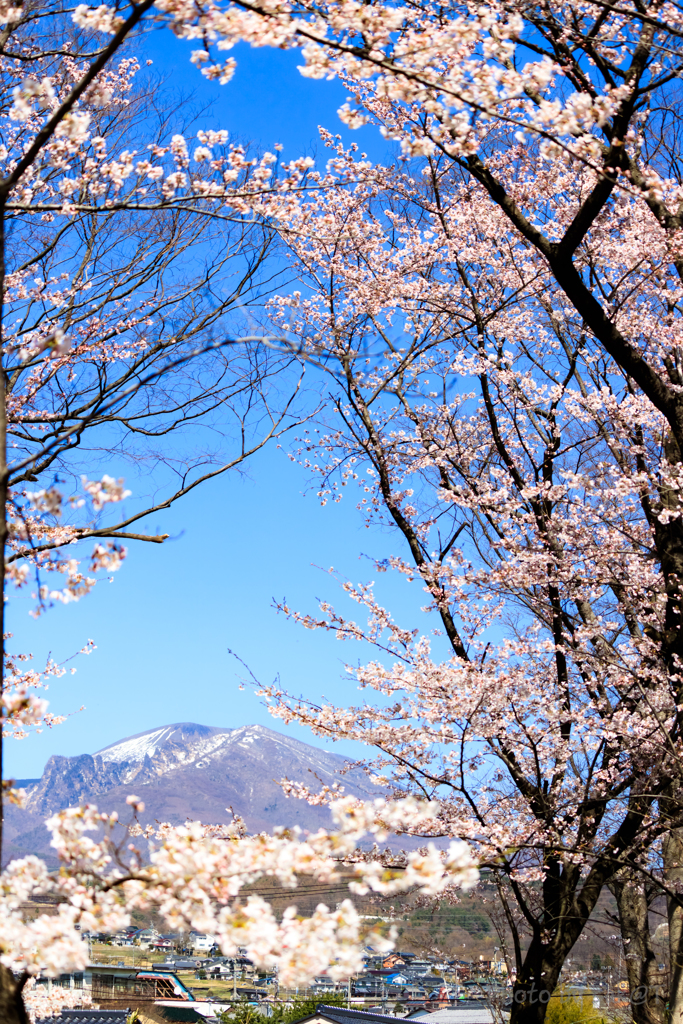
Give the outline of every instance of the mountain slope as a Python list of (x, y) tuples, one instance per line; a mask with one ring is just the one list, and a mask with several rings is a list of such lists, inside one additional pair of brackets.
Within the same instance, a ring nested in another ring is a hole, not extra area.
[(347, 792), (364, 797), (378, 796), (378, 792), (357, 769), (339, 777), (346, 763), (342, 757), (257, 725), (233, 729), (178, 723), (128, 737), (95, 753), (71, 757), (51, 756), (38, 783), (29, 787), (25, 809), (11, 808), (7, 828), (11, 856), (47, 851), (48, 836), (41, 821), (55, 811), (84, 802), (95, 802), (106, 811), (117, 810), (123, 822), (131, 816), (125, 798), (133, 792), (146, 803), (142, 822), (166, 821), (178, 824), (190, 818), (216, 823), (229, 822), (232, 810), (244, 817), (250, 832), (269, 830), (278, 825), (315, 829), (330, 825), (329, 813), (325, 807), (312, 807), (302, 801), (286, 798), (276, 781), (284, 777), (303, 782), (313, 789), (340, 780)]

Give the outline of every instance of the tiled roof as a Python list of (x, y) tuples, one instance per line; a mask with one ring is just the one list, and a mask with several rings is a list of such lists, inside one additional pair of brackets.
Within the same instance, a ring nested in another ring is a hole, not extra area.
[(490, 1009), (483, 1002), (478, 1005), (470, 999), (465, 1005), (456, 1003), (453, 1007), (432, 1012), (425, 1016), (413, 1019), (419, 1020), (421, 1024), (468, 1024), (493, 1024), (494, 1018)]
[[(490, 1009), (486, 1005), (467, 1000), (465, 1005), (456, 1005), (452, 1008), (429, 1013), (423, 1017), (414, 1019), (412, 1024), (449, 1024), (493, 1024), (494, 1019)], [(403, 1021), (403, 1018), (394, 1015), (319, 1004), (316, 1013), (311, 1014), (297, 1024), (303, 1024), (303, 1021), (311, 1021), (317, 1017), (323, 1017), (332, 1024), (386, 1024), (390, 1022)]]
[(395, 1021), (399, 1019), (395, 1015), (378, 1013), (367, 1011), (358, 1010), (337, 1006), (330, 1006), (323, 1004), (319, 1004), (317, 1008), (317, 1013), (339, 1024), (362, 1024), (362, 1022), (367, 1022), (367, 1024), (385, 1024), (389, 1021)]
[(130, 1009), (65, 1009), (59, 1015), (36, 1021), (36, 1024), (124, 1024), (131, 1013)]

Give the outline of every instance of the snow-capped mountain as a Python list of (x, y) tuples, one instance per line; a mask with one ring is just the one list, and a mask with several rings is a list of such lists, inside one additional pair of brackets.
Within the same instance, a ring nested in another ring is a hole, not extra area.
[(230, 821), (231, 809), (243, 816), (250, 831), (271, 830), (275, 825), (294, 826), (311, 829), (329, 825), (329, 812), (323, 807), (312, 807), (300, 800), (286, 798), (276, 782), (285, 777), (305, 783), (313, 789), (339, 781), (349, 793), (365, 797), (378, 796), (378, 791), (358, 769), (339, 776), (346, 763), (339, 755), (299, 741), (259, 725), (229, 729), (182, 723), (161, 727), (117, 741), (98, 752), (74, 757), (51, 756), (39, 781), (28, 789), (25, 810), (12, 809), (8, 826), (11, 854), (45, 851), (47, 836), (42, 823), (54, 811), (85, 802), (94, 802), (107, 811), (117, 810), (122, 821), (130, 816), (125, 797), (133, 792), (145, 802), (144, 821), (181, 823), (189, 818), (216, 823)]
[(148, 757), (154, 757), (158, 751), (174, 750), (178, 759), (185, 762), (190, 751), (195, 755), (209, 754), (232, 733), (249, 731), (258, 727), (245, 727), (241, 730), (225, 729), (197, 725), (190, 723), (180, 723), (145, 732), (117, 742), (97, 752), (105, 762), (119, 763), (128, 762), (134, 764), (142, 762)]

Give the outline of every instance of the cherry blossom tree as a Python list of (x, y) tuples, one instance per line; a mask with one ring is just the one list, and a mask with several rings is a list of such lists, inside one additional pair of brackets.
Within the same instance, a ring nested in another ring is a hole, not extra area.
[[(636, 414), (624, 436), (622, 423), (615, 434), (644, 473), (637, 521), (646, 524), (643, 567), (657, 567), (656, 579), (645, 573), (639, 592), (658, 596), (647, 608), (628, 605), (613, 590), (619, 621), (629, 633), (629, 645), (639, 630), (652, 649), (644, 660), (649, 675), (655, 662), (662, 678), (642, 686), (662, 724), (662, 741), (673, 759), (650, 791), (663, 836), (661, 883), (668, 889), (673, 1020), (683, 1020), (683, 916), (678, 747), (681, 731), (681, 548), (678, 475), (683, 447), (683, 415), (680, 362), (681, 202), (679, 98), (681, 13), (677, 4), (586, 3), (401, 5), (380, 1), (362, 4), (238, 0), (226, 6), (164, 5), (176, 21), (176, 32), (189, 38), (204, 34), (205, 48), (194, 55), (208, 74), (217, 73), (211, 44), (222, 50), (243, 39), (257, 45), (302, 47), (304, 75), (314, 78), (339, 76), (349, 89), (349, 101), (339, 112), (349, 128), (373, 123), (429, 176), (435, 163), (461, 177), (464, 203), (476, 205), (478, 219), (502, 217), (501, 237), (511, 239), (500, 264), (530, 260), (544, 280), (555, 322), (573, 318), (585, 352), (603, 372), (599, 394), (621, 386)], [(556, 647), (565, 610), (562, 596), (547, 622)], [(563, 445), (547, 409), (533, 416)], [(421, 575), (427, 572), (417, 539), (408, 543)], [(536, 319), (524, 331), (543, 336)], [(495, 452), (511, 472), (496, 441)], [(591, 606), (580, 601), (579, 616)], [(647, 621), (657, 605), (657, 621)]]
[[(196, 132), (196, 143), (164, 121), (154, 125), (142, 91), (136, 92), (137, 62), (124, 47), (147, 19), (186, 32), (197, 12), (168, 10), (145, 1), (127, 7), (0, 4), (0, 271), (2, 366), (0, 377), (0, 548), (6, 587), (34, 586), (35, 614), (88, 593), (100, 573), (116, 570), (125, 556), (124, 540), (163, 542), (137, 524), (211, 477), (226, 471), (292, 426), (301, 365), (289, 346), (268, 350), (269, 340), (237, 312), (273, 288), (263, 268), (279, 222), (294, 215), (310, 160), (281, 165), (275, 153), (252, 158), (220, 128)], [(302, 874), (332, 880), (340, 859), (357, 865), (351, 891), (395, 892), (413, 887), (427, 895), (451, 886), (475, 884), (478, 872), (467, 845), (455, 841), (446, 851), (428, 847), (392, 865), (356, 852), (357, 840), (435, 818), (439, 807), (423, 800), (337, 801), (334, 831), (303, 837), (282, 830), (273, 836), (248, 837), (239, 821), (227, 829), (195, 824), (144, 832), (135, 821), (142, 804), (131, 795), (132, 820), (125, 823), (93, 807), (68, 809), (48, 822), (61, 867), (53, 874), (34, 856), (11, 862), (0, 875), (0, 1018), (13, 1024), (28, 1021), (23, 994), (35, 976), (82, 968), (88, 959), (83, 931), (119, 929), (135, 909), (155, 905), (169, 926), (212, 931), (227, 954), (244, 944), (256, 964), (279, 967), (284, 982), (305, 983), (328, 964), (339, 977), (359, 967), (363, 925), (349, 900), (333, 912), (321, 905), (309, 919), (299, 918), (293, 905), (279, 922), (266, 902), (241, 895), (244, 886), (266, 875), (291, 888)], [(18, 735), (56, 721), (37, 691), (62, 668), (49, 662), (43, 673), (32, 670), (26, 655), (3, 653), (2, 735)], [(150, 457), (176, 475), (177, 483), (152, 499), (118, 511), (131, 494), (112, 468), (125, 458)], [(213, 449), (195, 450), (191, 428), (201, 420), (224, 437)], [(54, 909), (25, 922), (21, 905), (36, 894), (57, 896)], [(233, 65), (230, 59), (203, 71), (226, 81)], [(94, 541), (85, 567), (77, 545)], [(188, 449), (178, 456), (177, 440), (187, 433)], [(21, 799), (9, 783), (5, 798)], [(34, 992), (26, 1002), (38, 1013)]]
[[(529, 985), (550, 984), (602, 884), (622, 869), (658, 873), (669, 899), (673, 1020), (683, 1020), (680, 787), (681, 542), (678, 497), (683, 427), (678, 329), (681, 273), (677, 86), (682, 17), (674, 4), (430, 5), (251, 2), (200, 5), (169, 1), (157, 4), (150, 16), (171, 23), (177, 35), (203, 42), (191, 56), (207, 76), (225, 79), (233, 66), (220, 55), (239, 40), (282, 47), (303, 45), (304, 73), (312, 77), (340, 76), (351, 92), (341, 116), (351, 128), (372, 121), (432, 178), (448, 167), (460, 186), (460, 210), (475, 209), (477, 226), (493, 219), (506, 246), (496, 265), (502, 280), (510, 266), (534, 274), (544, 292), (520, 303), (514, 323), (487, 336), (489, 305), (479, 295), (480, 263), (458, 283), (472, 295), (468, 317), (478, 336), (477, 348), (447, 373), (478, 380), (484, 435), (459, 436), (465, 410), (440, 411), (425, 434), (405, 395), (401, 345), (387, 331), (379, 332), (398, 368), (362, 385), (394, 398), (412, 430), (391, 438), (392, 461), (416, 444), (440, 481), (435, 496), (461, 509), (452, 529), (473, 542), (471, 551), (452, 534), (432, 549), (429, 538), (439, 526), (410, 504), (404, 465), (382, 466), (367, 395), (346, 394), (364, 443), (352, 432), (378, 478), (373, 494), (407, 539), (413, 563), (396, 568), (417, 572), (428, 588), (456, 660), (449, 667), (464, 716), (435, 716), (457, 725), (450, 745), (467, 753), (469, 740), (498, 744), (513, 794), (521, 794), (519, 821), (553, 832), (562, 806), (577, 830), (567, 851), (554, 834), (538, 840), (515, 834), (511, 846), (555, 851), (529, 867), (523, 857), (506, 868), (512, 886), (539, 884), (546, 900), (540, 917), (528, 910), (533, 942), (518, 976), (516, 1014), (542, 1019), (544, 1008), (529, 997)], [(387, 627), (390, 650), (405, 648), (410, 686), (422, 695), (443, 670), (422, 642), (396, 629), (368, 592), (353, 592), (371, 608), (370, 640)], [(126, 24), (114, 7), (78, 11), (80, 21), (116, 35)], [(375, 664), (359, 674), (362, 682), (392, 694), (397, 672)], [(510, 622), (503, 642), (480, 641), (515, 600), (526, 613)], [(457, 484), (436, 453), (453, 435), (458, 437)], [(438, 355), (412, 361), (415, 374), (445, 378)], [(479, 757), (462, 754), (461, 775), (478, 781)], [(312, 341), (329, 340), (328, 323), (314, 323)], [(496, 823), (495, 812), (474, 802), (482, 822)], [(510, 716), (510, 692), (525, 710)], [(437, 310), (452, 301), (437, 288)], [(506, 746), (509, 731), (522, 746)], [(378, 260), (387, 282), (392, 268)], [(424, 725), (418, 703), (410, 711)], [(497, 788), (496, 808), (506, 806)], [(141, 3), (137, 18), (152, 10)]]
[[(361, 688), (377, 692), (376, 701), (345, 709), (293, 701), (277, 687), (264, 688), (275, 714), (303, 722), (322, 735), (357, 739), (379, 752), (367, 769), (398, 792), (440, 797), (440, 834), (472, 841), (497, 882), (512, 935), (517, 971), (512, 1020), (541, 1020), (560, 973), (608, 882), (618, 898), (624, 941), (632, 943), (629, 969), (636, 1020), (663, 1020), (664, 1006), (652, 982), (653, 961), (647, 931), (647, 879), (668, 896), (673, 936), (681, 899), (670, 861), (682, 819), (675, 786), (681, 770), (677, 682), (664, 647), (668, 613), (667, 580), (658, 546), (661, 527), (677, 520), (678, 464), (667, 424), (630, 376), (600, 349), (540, 255), (529, 246), (481, 186), (472, 183), (444, 157), (429, 156), (419, 174), (373, 167), (326, 136), (343, 183), (302, 204), (290, 241), (303, 287), (272, 302), (275, 321), (329, 377), (331, 417), (304, 435), (297, 455), (319, 479), (317, 493), (324, 503), (358, 487), (360, 512), (399, 531), (406, 551), (374, 567), (420, 581), (428, 595), (427, 613), (439, 623), (434, 635), (397, 624), (369, 585), (343, 584), (348, 596), (369, 613), (366, 626), (326, 603), (317, 617), (285, 609), (304, 625), (375, 645), (377, 659), (348, 669)], [(585, 275), (613, 274), (615, 309), (632, 328), (667, 322), (668, 297), (650, 268), (668, 254), (668, 240), (633, 196), (620, 197), (618, 233), (605, 229), (584, 246)], [(521, 181), (533, 180), (540, 196), (559, 187), (535, 153), (516, 155)], [(584, 170), (565, 170), (561, 186), (568, 205), (582, 191)], [(675, 936), (672, 941), (672, 1012), (677, 1012)], [(648, 272), (622, 272), (635, 251)]]

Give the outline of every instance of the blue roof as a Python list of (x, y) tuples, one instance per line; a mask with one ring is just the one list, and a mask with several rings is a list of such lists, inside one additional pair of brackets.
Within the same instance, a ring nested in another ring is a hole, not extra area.
[(159, 970), (165, 965), (160, 965), (157, 968), (143, 969), (136, 972), (136, 977), (140, 978), (151, 977), (157, 977), (165, 978), (172, 977), (173, 981), (185, 995), (188, 1001), (195, 1001), (195, 998), (191, 991), (185, 986), (174, 971)]

